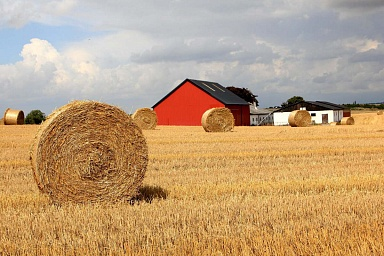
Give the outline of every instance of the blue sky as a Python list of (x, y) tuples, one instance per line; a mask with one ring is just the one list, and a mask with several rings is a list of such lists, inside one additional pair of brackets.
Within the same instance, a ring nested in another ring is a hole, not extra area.
[(8, 107), (28, 112), (38, 108), (47, 114), (74, 99), (87, 99), (101, 101), (118, 106), (130, 113), (141, 107), (150, 107), (186, 78), (199, 79), (217, 82), (225, 86), (247, 87), (258, 96), (260, 107), (277, 106), (296, 94), (307, 100), (322, 100), (337, 103), (367, 103), (384, 101), (384, 2), (380, 0), (329, 0), (319, 1), (293, 0), (266, 0), (262, 1), (246, 0), (233, 1), (227, 0), (196, 1), (168, 0), (157, 1), (39, 0), (30, 1), (12, 0), (0, 0), (0, 112)]

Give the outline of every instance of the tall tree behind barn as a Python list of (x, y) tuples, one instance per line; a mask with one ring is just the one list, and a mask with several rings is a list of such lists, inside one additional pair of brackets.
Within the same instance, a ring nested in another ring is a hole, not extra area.
[(225, 88), (229, 90), (246, 101), (257, 106), (259, 106), (258, 101), (257, 99), (258, 95), (254, 95), (248, 88), (242, 88), (231, 86)]

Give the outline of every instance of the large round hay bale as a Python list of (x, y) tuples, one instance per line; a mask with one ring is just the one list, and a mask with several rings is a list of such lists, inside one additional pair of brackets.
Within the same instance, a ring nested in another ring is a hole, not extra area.
[(342, 126), (343, 125), (354, 125), (355, 122), (353, 117), (343, 117), (340, 122)]
[(377, 115), (383, 115), (383, 110), (382, 112), (381, 110), (377, 112)]
[(148, 159), (148, 150), (146, 142), (141, 130), (123, 110), (110, 105), (93, 101), (74, 101), (53, 112), (42, 124), (36, 135), (30, 154), (35, 181), (42, 192), (48, 194), (53, 202), (94, 202), (113, 201), (129, 199), (136, 195), (145, 175)]
[(288, 122), (291, 127), (306, 127), (310, 126), (311, 122), (311, 117), (310, 113), (306, 110), (295, 110), (291, 112), (288, 118)]
[(203, 127), (206, 132), (228, 132), (233, 130), (234, 126), (234, 118), (232, 113), (228, 108), (222, 107), (220, 108), (212, 108), (206, 111), (202, 116), (202, 121), (201, 119), (202, 125)]
[(5, 125), (20, 125), (24, 124), (24, 112), (20, 110), (16, 110), (8, 108), (6, 111), (5, 111), (3, 120)]
[(140, 108), (139, 110), (138, 108), (132, 116), (133, 121), (143, 130), (152, 130), (156, 128), (157, 122), (158, 121), (156, 112), (152, 110), (149, 108)]

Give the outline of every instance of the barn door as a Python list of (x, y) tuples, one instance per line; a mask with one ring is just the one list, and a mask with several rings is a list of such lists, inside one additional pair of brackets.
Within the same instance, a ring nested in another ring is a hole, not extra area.
[(322, 124), (327, 124), (328, 122), (328, 114), (322, 114)]
[(235, 121), (235, 126), (240, 126), (242, 125), (242, 121), (241, 110), (239, 109), (230, 109), (234, 117)]

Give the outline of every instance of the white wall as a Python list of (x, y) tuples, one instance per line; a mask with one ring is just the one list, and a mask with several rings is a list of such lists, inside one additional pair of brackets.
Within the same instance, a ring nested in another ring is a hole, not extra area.
[(334, 111), (334, 121), (332, 122), (337, 122), (341, 121), (341, 120), (343, 117), (343, 110), (338, 110), (340, 111)]
[(292, 112), (277, 112), (273, 114), (274, 118), (273, 116), (274, 121), (274, 125), (278, 126), (281, 125), (287, 125), (289, 124), (288, 121), (289, 114)]
[(316, 124), (322, 124), (323, 119), (323, 115), (328, 115), (328, 123), (334, 122), (334, 115), (333, 110), (325, 110), (323, 111), (309, 111), (309, 112), (311, 115), (311, 121), (315, 123)]
[[(325, 110), (323, 111), (308, 111), (311, 115), (311, 121), (315, 123), (316, 124), (322, 124), (322, 120), (323, 116), (321, 115), (325, 114), (328, 115), (328, 123), (340, 121), (342, 117), (342, 110), (341, 113), (337, 113), (335, 114), (333, 110)], [(277, 112), (273, 114), (274, 116), (274, 125), (289, 125), (288, 120), (288, 118), (291, 112)], [(338, 121), (337, 118), (340, 117)]]

